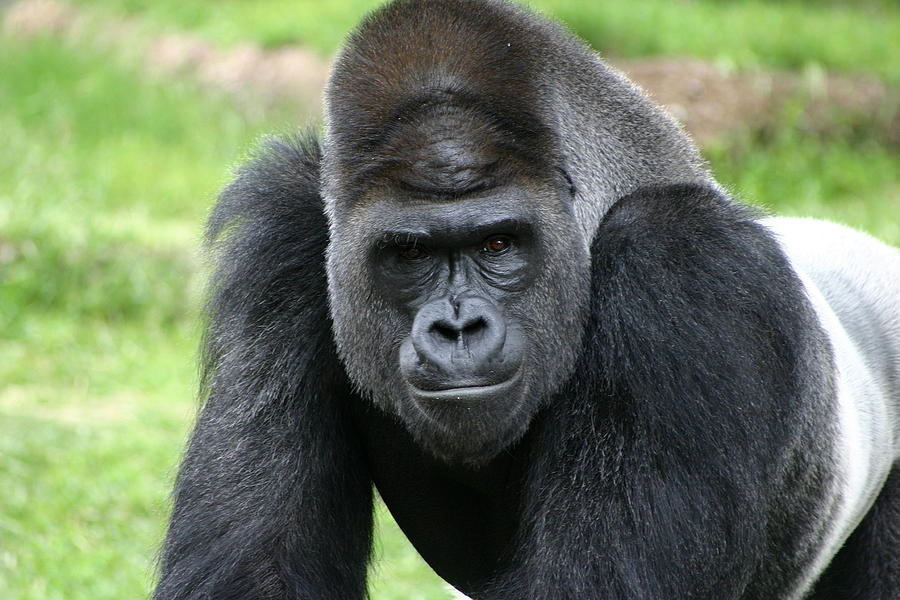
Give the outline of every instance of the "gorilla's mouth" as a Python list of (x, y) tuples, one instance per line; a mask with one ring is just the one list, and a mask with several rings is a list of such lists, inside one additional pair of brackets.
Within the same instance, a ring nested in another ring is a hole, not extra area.
[(465, 403), (480, 402), (506, 395), (520, 382), (522, 369), (518, 369), (510, 378), (499, 383), (486, 385), (469, 385), (450, 387), (438, 389), (422, 389), (407, 381), (411, 394), (416, 401), (425, 403), (442, 402), (452, 402)]
[(464, 462), (474, 464), (487, 460), (515, 441), (522, 433), (529, 419), (522, 409), (527, 383), (523, 368), (518, 368), (512, 377), (501, 382), (485, 385), (458, 385), (441, 389), (421, 389), (407, 382), (407, 393), (411, 401), (405, 407), (405, 422), (418, 443), (442, 459), (454, 463)]

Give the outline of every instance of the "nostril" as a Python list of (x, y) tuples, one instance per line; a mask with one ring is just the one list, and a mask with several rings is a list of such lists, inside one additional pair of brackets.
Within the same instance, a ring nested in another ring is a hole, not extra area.
[(429, 329), (430, 333), (449, 342), (457, 343), (480, 334), (489, 327), (487, 322), (483, 317), (478, 317), (465, 323), (451, 322), (444, 320), (440, 320), (433, 323)]
[(466, 324), (462, 330), (463, 336), (470, 336), (480, 332), (487, 327), (487, 322), (482, 318), (478, 318), (470, 323)]
[(422, 307), (414, 318), (411, 334), (411, 342), (420, 363), (426, 363), (435, 369), (450, 372), (465, 371), (478, 372), (502, 353), (506, 338), (506, 326), (502, 315), (492, 303), (485, 299), (477, 297), (466, 297), (461, 300), (458, 312), (453, 310), (451, 303), (446, 299), (429, 303)]
[(431, 324), (430, 332), (435, 334), (444, 339), (451, 342), (456, 342), (459, 337), (459, 330), (456, 328), (449, 325), (442, 321)]

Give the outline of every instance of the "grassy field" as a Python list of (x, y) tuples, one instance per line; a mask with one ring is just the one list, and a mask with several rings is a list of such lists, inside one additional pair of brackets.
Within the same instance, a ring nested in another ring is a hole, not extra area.
[[(21, 38), (6, 32), (0, 40), (0, 599), (68, 600), (146, 597), (153, 585), (153, 559), (164, 531), (172, 478), (196, 408), (194, 355), (199, 336), (204, 267), (199, 241), (205, 214), (230, 171), (262, 133), (291, 130), (299, 119), (290, 106), (253, 110), (185, 78), (148, 75), (137, 60), (90, 44), (47, 37)], [(834, 2), (690, 1), (674, 3), (660, 0), (585, 3), (545, 0), (534, 5), (560, 16), (605, 53), (617, 55), (690, 54), (745, 69), (771, 68), (869, 74), (893, 86), (900, 83), (900, 8), (891, 1)], [(739, 133), (705, 150), (716, 174), (733, 191), (778, 213), (822, 216), (861, 227), (900, 245), (900, 149), (878, 131), (857, 127), (813, 134), (803, 128), (802, 106), (786, 108), (774, 130)], [(328, 56), (351, 25), (375, 2), (358, 0), (319, 1), (79, 0), (76, 4), (102, 19), (128, 15), (155, 31), (191, 30), (225, 45), (251, 40), (266, 46), (299, 41)], [(374, 600), (449, 598), (443, 585), (415, 554), (383, 510), (379, 508), (380, 533), (371, 595)]]
[[(861, 69), (900, 82), (900, 14), (891, 0), (863, 0), (850, 3), (835, 0), (822, 2), (751, 0), (724, 2), (696, 0), (642, 0), (633, 3), (613, 2), (577, 2), (570, 0), (535, 0), (525, 3), (567, 23), (571, 29), (605, 53), (618, 56), (639, 56), (657, 54), (685, 54), (720, 60), (736, 66), (773, 66), (798, 69), (812, 63), (834, 70), (853, 71)], [(267, 47), (291, 42), (309, 45), (327, 56), (362, 14), (382, 3), (378, 0), (341, 0), (333, 3), (316, 0), (226, 0), (214, 3), (174, 0), (78, 0), (78, 4), (107, 8), (146, 19), (149, 24), (160, 29), (191, 29), (225, 44), (253, 40)]]

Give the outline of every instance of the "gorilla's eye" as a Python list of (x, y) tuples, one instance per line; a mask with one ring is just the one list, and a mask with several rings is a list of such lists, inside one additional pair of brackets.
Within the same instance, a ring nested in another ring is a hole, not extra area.
[(512, 244), (512, 240), (508, 237), (504, 236), (492, 236), (484, 241), (482, 251), (487, 253), (496, 254), (501, 253), (509, 249)]
[(426, 254), (425, 250), (421, 248), (413, 246), (408, 246), (406, 247), (401, 247), (399, 251), (399, 256), (406, 260), (418, 260), (424, 258)]

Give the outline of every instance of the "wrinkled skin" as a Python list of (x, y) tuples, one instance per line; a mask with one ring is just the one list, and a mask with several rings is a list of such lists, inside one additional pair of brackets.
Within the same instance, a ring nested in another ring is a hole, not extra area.
[[(580, 338), (587, 288), (585, 243), (565, 207), (566, 188), (552, 180), (527, 186), (500, 183), (445, 201), (407, 190), (377, 191), (376, 198), (360, 204), (332, 226), (341, 233), (334, 237), (329, 252), (329, 274), (336, 338), (351, 371), (385, 410), (399, 414), (418, 442), (446, 461), (478, 463), (490, 458), (521, 436), (541, 403), (568, 376)], [(366, 308), (347, 312), (343, 306), (357, 305), (359, 292), (366, 294)], [(568, 293), (549, 297), (543, 292), (561, 284)], [(538, 208), (540, 198), (555, 211)]]

